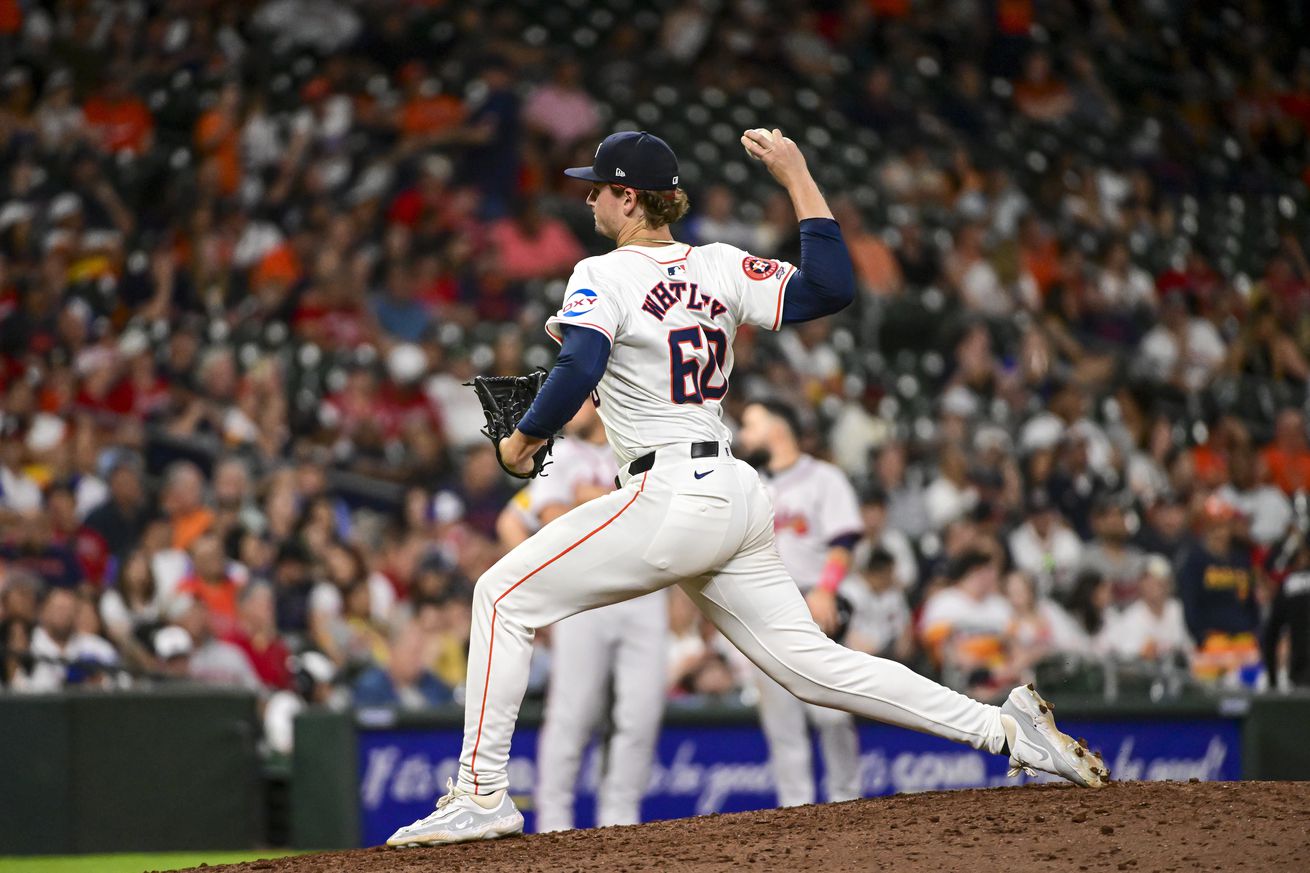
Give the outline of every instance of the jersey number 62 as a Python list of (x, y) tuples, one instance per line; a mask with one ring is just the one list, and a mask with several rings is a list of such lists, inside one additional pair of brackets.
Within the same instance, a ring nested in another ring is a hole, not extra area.
[(670, 353), (671, 401), (677, 404), (700, 403), (720, 400), (727, 394), (728, 380), (723, 371), (728, 347), (728, 340), (724, 331), (709, 327), (696, 326), (671, 330), (667, 336)]

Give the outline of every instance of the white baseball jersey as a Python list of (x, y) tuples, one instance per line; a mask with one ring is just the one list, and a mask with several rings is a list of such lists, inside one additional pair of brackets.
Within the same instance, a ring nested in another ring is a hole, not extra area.
[(831, 541), (840, 536), (862, 533), (862, 523), (857, 496), (849, 481), (839, 468), (808, 455), (802, 455), (792, 466), (773, 475), (765, 475), (765, 481), (774, 505), (776, 547), (785, 567), (804, 592), (814, 587), (822, 575)]
[(696, 247), (680, 243), (662, 247), (626, 246), (579, 262), (569, 280), (561, 310), (547, 321), (547, 332), (561, 343), (560, 326), (569, 325), (599, 330), (612, 341), (607, 370), (596, 390), (598, 410), (621, 466), (659, 447), (679, 443), (730, 440), (730, 434), (722, 419), (721, 401), (726, 394), (733, 365), (733, 341), (739, 325), (749, 324), (776, 331), (781, 324), (785, 287), (796, 271), (792, 264), (755, 257), (735, 247), (719, 243)]
[(561, 504), (570, 508), (577, 503), (576, 492), (579, 485), (612, 486), (618, 469), (611, 448), (605, 444), (596, 444), (577, 438), (567, 438), (557, 442), (551, 456), (553, 462), (544, 475), (535, 478), (515, 495), (509, 504), (534, 534), (541, 526), (540, 511), (550, 504)]

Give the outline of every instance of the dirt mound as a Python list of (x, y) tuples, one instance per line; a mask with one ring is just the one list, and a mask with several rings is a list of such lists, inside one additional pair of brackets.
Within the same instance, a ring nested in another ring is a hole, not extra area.
[(410, 873), (475, 869), (479, 873), (546, 873), (552, 871), (820, 870), (824, 873), (878, 869), (925, 871), (992, 870), (1091, 871), (1289, 870), (1301, 868), (1310, 849), (1310, 783), (1121, 783), (1097, 792), (1052, 785), (920, 794), (760, 812), (708, 816), (625, 827), (529, 836), (476, 844), (407, 850), (368, 849), (207, 868), (205, 873), (302, 873), (322, 871)]

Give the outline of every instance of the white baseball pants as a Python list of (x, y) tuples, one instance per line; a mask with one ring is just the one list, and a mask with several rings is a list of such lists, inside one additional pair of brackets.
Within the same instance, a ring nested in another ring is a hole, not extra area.
[(754, 469), (722, 450), (717, 458), (692, 459), (686, 444), (661, 448), (650, 471), (636, 475), (620, 474), (621, 487), (556, 519), (495, 564), (478, 581), (474, 596), (466, 698), (466, 719), (459, 782), (462, 789), (483, 794), (507, 787), (508, 748), (527, 681), (534, 630), (579, 612), (636, 597), (677, 583), (732, 643), (765, 672), (800, 700), (999, 752), (1005, 741), (999, 709), (973, 700), (917, 674), (901, 664), (850, 650), (830, 640), (815, 624), (794, 581), (789, 578), (773, 545), (773, 507)]
[(851, 800), (861, 796), (860, 779), (859, 740), (853, 717), (849, 713), (803, 702), (760, 671), (755, 678), (760, 697), (758, 704), (761, 726), (768, 744), (770, 765), (780, 806), (798, 806), (817, 802), (809, 727), (813, 725), (817, 732), (825, 769), (824, 788), (825, 800), (831, 802)]
[(666, 594), (659, 592), (572, 616), (552, 625), (551, 672), (544, 721), (538, 743), (538, 768), (535, 806), (538, 832), (572, 829), (575, 789), (583, 755), (612, 698), (611, 723), (596, 811), (598, 826), (640, 823), (640, 804), (647, 786), (665, 703), (668, 614)]

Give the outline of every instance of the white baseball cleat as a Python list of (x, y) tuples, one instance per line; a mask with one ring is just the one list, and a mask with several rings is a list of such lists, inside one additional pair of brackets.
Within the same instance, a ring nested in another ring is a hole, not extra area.
[(1034, 776), (1038, 770), (1062, 777), (1080, 786), (1098, 788), (1108, 784), (1110, 775), (1100, 753), (1089, 750), (1085, 740), (1075, 739), (1061, 732), (1055, 724), (1052, 706), (1039, 695), (1032, 684), (1014, 688), (1000, 709), (1010, 748), (1010, 777), (1023, 772)]
[(412, 847), (494, 839), (523, 833), (524, 820), (505, 789), (486, 795), (474, 795), (454, 785), (453, 780), (447, 779), (448, 792), (438, 800), (434, 812), (410, 825), (398, 829), (385, 843), (391, 847)]

